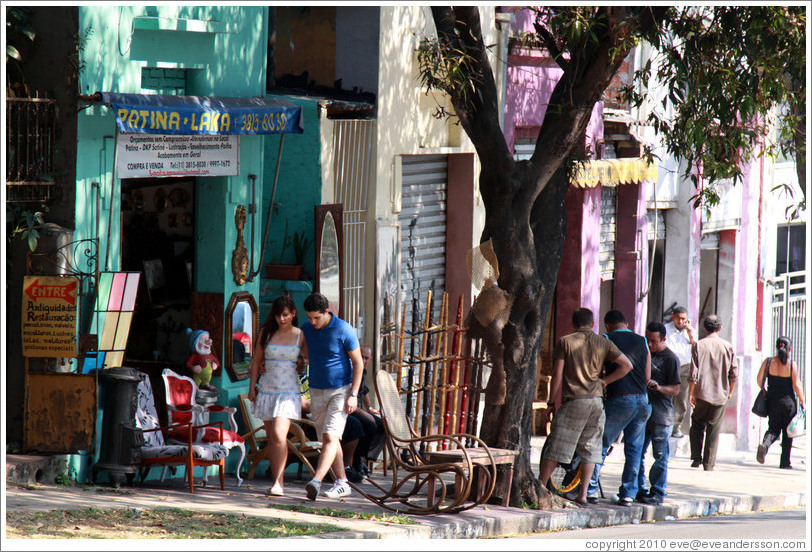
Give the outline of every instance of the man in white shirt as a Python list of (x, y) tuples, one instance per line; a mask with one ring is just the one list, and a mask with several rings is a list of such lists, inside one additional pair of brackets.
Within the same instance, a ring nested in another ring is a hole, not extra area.
[(678, 305), (674, 310), (672, 316), (672, 321), (666, 324), (666, 345), (678, 357), (680, 364), (680, 388), (679, 393), (674, 400), (674, 423), (671, 437), (682, 438), (684, 435), (680, 429), (686, 414), (690, 408), (688, 401), (688, 380), (691, 367), (692, 347), (695, 343), (692, 326), (688, 318), (687, 309)]

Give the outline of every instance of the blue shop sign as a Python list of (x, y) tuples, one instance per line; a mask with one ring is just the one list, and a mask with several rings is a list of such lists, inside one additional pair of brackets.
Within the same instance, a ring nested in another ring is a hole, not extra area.
[(114, 110), (118, 129), (122, 133), (170, 134), (175, 135), (220, 134), (236, 135), (298, 133), (303, 133), (301, 107), (281, 98), (247, 97), (243, 98), (219, 97), (127, 94), (119, 93), (101, 93), (102, 101)]

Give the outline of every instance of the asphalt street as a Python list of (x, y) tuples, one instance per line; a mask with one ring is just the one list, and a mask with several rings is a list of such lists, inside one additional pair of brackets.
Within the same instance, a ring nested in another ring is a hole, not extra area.
[(807, 508), (793, 508), (791, 509), (763, 511), (726, 515), (721, 515), (615, 526), (527, 535), (523, 538), (544, 539), (667, 539), (803, 539), (808, 534), (809, 518)]

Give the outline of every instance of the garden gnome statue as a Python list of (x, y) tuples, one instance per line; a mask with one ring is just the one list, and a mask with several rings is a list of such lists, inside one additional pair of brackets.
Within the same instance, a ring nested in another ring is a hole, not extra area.
[(189, 355), (186, 361), (186, 367), (199, 389), (208, 390), (217, 390), (210, 383), (212, 372), (218, 368), (219, 362), (217, 358), (211, 351), (212, 341), (208, 332), (203, 330), (192, 330), (189, 328), (186, 332), (189, 337)]

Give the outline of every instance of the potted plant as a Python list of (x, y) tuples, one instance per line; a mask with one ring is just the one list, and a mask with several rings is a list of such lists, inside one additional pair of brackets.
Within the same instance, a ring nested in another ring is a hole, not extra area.
[(305, 231), (301, 229), (301, 231), (293, 234), (293, 245), (295, 260), (297, 265), (304, 265), (304, 258), (310, 246), (310, 239), (305, 236)]
[[(301, 276), (304, 268), (303, 263), (304, 255), (307, 249), (309, 239), (304, 236), (304, 231), (294, 233), (292, 237), (289, 234), (288, 222), (286, 218), (285, 228), (281, 250), (277, 258), (278, 261), (265, 264), (266, 276), (271, 279), (286, 280), (298, 280)], [(295, 260), (295, 264), (284, 264), (284, 255), (289, 245), (293, 245)]]

